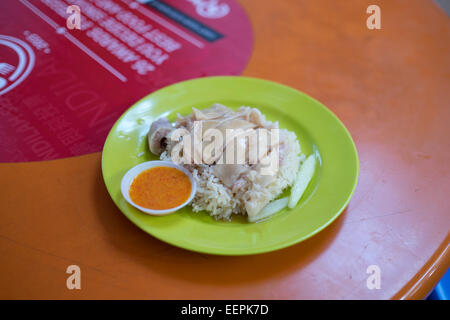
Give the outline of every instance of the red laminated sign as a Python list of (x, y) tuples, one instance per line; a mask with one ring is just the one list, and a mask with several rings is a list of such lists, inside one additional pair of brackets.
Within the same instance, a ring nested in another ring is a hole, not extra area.
[(164, 86), (187, 79), (215, 75), (239, 75), (247, 64), (253, 45), (253, 36), (250, 23), (243, 9), (233, 0), (24, 0), (10, 1), (0, 1), (0, 162), (37, 161), (67, 157), (100, 151), (111, 126), (126, 109), (142, 97)]

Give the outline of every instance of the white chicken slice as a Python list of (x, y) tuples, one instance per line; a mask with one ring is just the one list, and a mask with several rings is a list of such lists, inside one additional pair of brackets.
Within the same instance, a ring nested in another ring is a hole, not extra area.
[(231, 115), (235, 112), (229, 108), (223, 105), (219, 104), (213, 104), (210, 108), (199, 110), (195, 108), (192, 108), (193, 119), (196, 120), (207, 120), (223, 118), (227, 116)]

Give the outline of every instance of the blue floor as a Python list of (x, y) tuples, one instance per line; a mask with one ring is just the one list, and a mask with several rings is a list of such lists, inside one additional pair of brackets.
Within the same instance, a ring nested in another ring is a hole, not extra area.
[(427, 300), (449, 300), (450, 294), (450, 270), (449, 268), (443, 277), (432, 292), (428, 297)]
[(450, 1), (446, 0), (434, 0), (437, 5), (441, 8), (450, 16)]

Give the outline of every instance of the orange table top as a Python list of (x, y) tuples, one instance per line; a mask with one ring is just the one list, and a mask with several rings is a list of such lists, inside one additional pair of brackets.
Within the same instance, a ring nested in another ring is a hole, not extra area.
[[(360, 157), (360, 177), (354, 197), (345, 211), (333, 224), (311, 239), (286, 249), (261, 255), (237, 257), (203, 255), (172, 247), (144, 233), (125, 218), (112, 202), (103, 183), (100, 165), (101, 153), (46, 162), (0, 164), (0, 174), (2, 182), (0, 225), (0, 298), (41, 298), (88, 299), (92, 298), (187, 299), (360, 299), (424, 298), (450, 265), (449, 240), (449, 203), (450, 115), (450, 26), (448, 16), (431, 1), (414, 0), (408, 1), (393, 0), (376, 1), (381, 8), (382, 30), (368, 30), (366, 8), (373, 2), (356, 0), (274, 1), (247, 0), (242, 2), (251, 20), (255, 35), (254, 51), (244, 75), (269, 79), (294, 87), (316, 98), (330, 108), (345, 124), (354, 138)], [(82, 273), (82, 290), (66, 289), (66, 267), (73, 264), (79, 265)], [(381, 289), (368, 290), (366, 268), (377, 264), (381, 272)]]

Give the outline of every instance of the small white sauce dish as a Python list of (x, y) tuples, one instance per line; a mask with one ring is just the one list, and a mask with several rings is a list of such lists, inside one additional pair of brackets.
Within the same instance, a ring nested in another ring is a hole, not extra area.
[[(151, 215), (160, 216), (166, 215), (174, 212), (182, 208), (190, 203), (194, 197), (196, 192), (196, 183), (191, 173), (186, 169), (180, 165), (167, 161), (148, 161), (135, 166), (130, 169), (123, 177), (121, 183), (121, 192), (126, 201), (131, 205), (143, 212)], [(191, 193), (189, 197), (185, 202), (180, 205), (176, 207), (162, 210), (156, 210), (147, 208), (140, 206), (132, 201), (129, 194), (130, 187), (133, 181), (138, 175), (144, 171), (154, 167), (169, 167), (177, 169), (187, 175), (191, 183)]]

